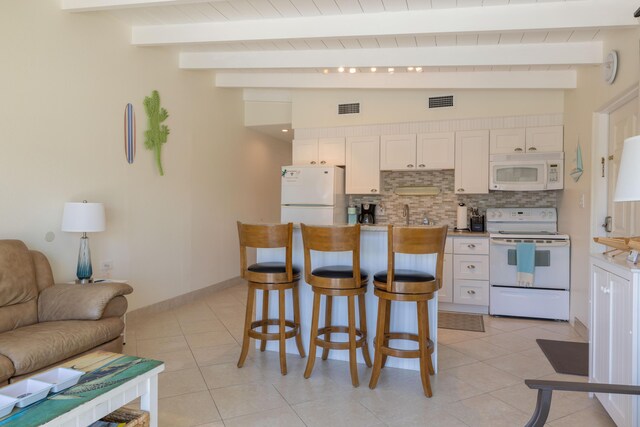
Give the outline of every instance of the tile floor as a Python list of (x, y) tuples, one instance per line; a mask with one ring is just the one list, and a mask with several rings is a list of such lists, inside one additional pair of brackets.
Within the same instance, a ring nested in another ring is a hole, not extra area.
[[(210, 427), (269, 426), (479, 426), (504, 427), (524, 426), (535, 406), (536, 394), (524, 385), (524, 378), (563, 379), (585, 382), (587, 378), (556, 374), (535, 342), (536, 338), (581, 341), (579, 336), (567, 323), (485, 317), (485, 333), (439, 329), (439, 373), (432, 379), (434, 398), (424, 398), (418, 372), (385, 368), (375, 391), (368, 388), (370, 369), (362, 365), (360, 369), (361, 387), (352, 388), (347, 362), (317, 360), (312, 377), (308, 380), (302, 378), (306, 360), (288, 354), (288, 376), (280, 376), (277, 353), (251, 350), (243, 369), (236, 368), (241, 343), (246, 294), (245, 286), (234, 286), (203, 299), (128, 325), (126, 353), (165, 361), (166, 369), (159, 379), (160, 425), (173, 427), (192, 426)], [(598, 402), (581, 393), (555, 392), (547, 426), (615, 426)]]

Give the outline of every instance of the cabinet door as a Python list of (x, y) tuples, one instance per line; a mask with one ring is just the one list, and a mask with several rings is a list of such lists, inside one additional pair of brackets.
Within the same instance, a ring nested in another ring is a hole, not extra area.
[(489, 130), (482, 131), (465, 131), (456, 133), (455, 156), (455, 193), (460, 194), (488, 194), (489, 176)]
[(446, 132), (442, 133), (437, 133), (421, 134), (417, 135), (417, 152), (416, 161), (418, 170), (441, 169), (453, 169), (455, 166), (455, 136), (454, 132)]
[(610, 317), (610, 302), (608, 288), (608, 272), (598, 267), (592, 266), (592, 308), (591, 331), (591, 367), (592, 371), (590, 375), (594, 382), (605, 383), (609, 383), (609, 367), (610, 325), (609, 321)]
[[(609, 272), (608, 276), (610, 308), (610, 346), (609, 383), (618, 384), (629, 384), (633, 379), (633, 365), (636, 361), (632, 359), (633, 352), (632, 343), (633, 313), (633, 296), (630, 281)], [(616, 424), (622, 426), (631, 425), (632, 395), (609, 394), (606, 398), (609, 404), (609, 412)]]
[(317, 164), (318, 158), (318, 139), (305, 139), (303, 140), (294, 140), (292, 143), (292, 161), (293, 165), (307, 165), (311, 164), (313, 165)]
[(408, 134), (406, 135), (386, 135), (380, 137), (380, 170), (411, 170), (415, 169), (416, 157), (416, 134)]
[(351, 137), (346, 139), (346, 194), (379, 194), (380, 190), (380, 161), (379, 136), (371, 137)]
[(320, 165), (326, 165), (345, 166), (345, 138), (339, 138), (322, 138), (318, 139), (318, 161)]
[(550, 126), (548, 127), (540, 127), (526, 128), (526, 152), (530, 153), (535, 152), (559, 152), (563, 151), (563, 126)]
[(453, 254), (445, 254), (444, 257), (443, 271), (442, 286), (438, 293), (438, 301), (452, 303), (453, 301)]
[(525, 144), (526, 134), (524, 128), (518, 128), (514, 129), (499, 129), (490, 131), (490, 154), (504, 154), (525, 153)]

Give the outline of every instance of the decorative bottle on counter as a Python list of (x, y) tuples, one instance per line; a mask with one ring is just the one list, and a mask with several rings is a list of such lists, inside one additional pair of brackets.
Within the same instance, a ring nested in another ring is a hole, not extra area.
[(357, 222), (357, 210), (355, 206), (349, 206), (348, 209), (348, 224), (356, 224)]

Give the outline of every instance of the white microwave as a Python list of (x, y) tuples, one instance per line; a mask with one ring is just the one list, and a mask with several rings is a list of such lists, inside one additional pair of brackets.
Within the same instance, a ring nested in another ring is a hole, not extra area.
[(490, 178), (489, 189), (507, 191), (525, 191), (556, 190), (563, 189), (564, 177), (564, 152), (549, 152), (546, 153), (508, 154), (490, 155)]

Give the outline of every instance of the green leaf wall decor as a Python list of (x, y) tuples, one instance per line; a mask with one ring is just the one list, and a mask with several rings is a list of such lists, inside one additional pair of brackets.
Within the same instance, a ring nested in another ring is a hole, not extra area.
[(158, 91), (154, 90), (150, 97), (145, 97), (143, 104), (148, 118), (148, 128), (145, 132), (145, 147), (150, 150), (154, 151), (156, 162), (161, 176), (164, 176), (161, 157), (161, 146), (166, 143), (170, 130), (166, 125), (162, 124), (169, 116), (165, 108), (160, 107), (160, 97)]

